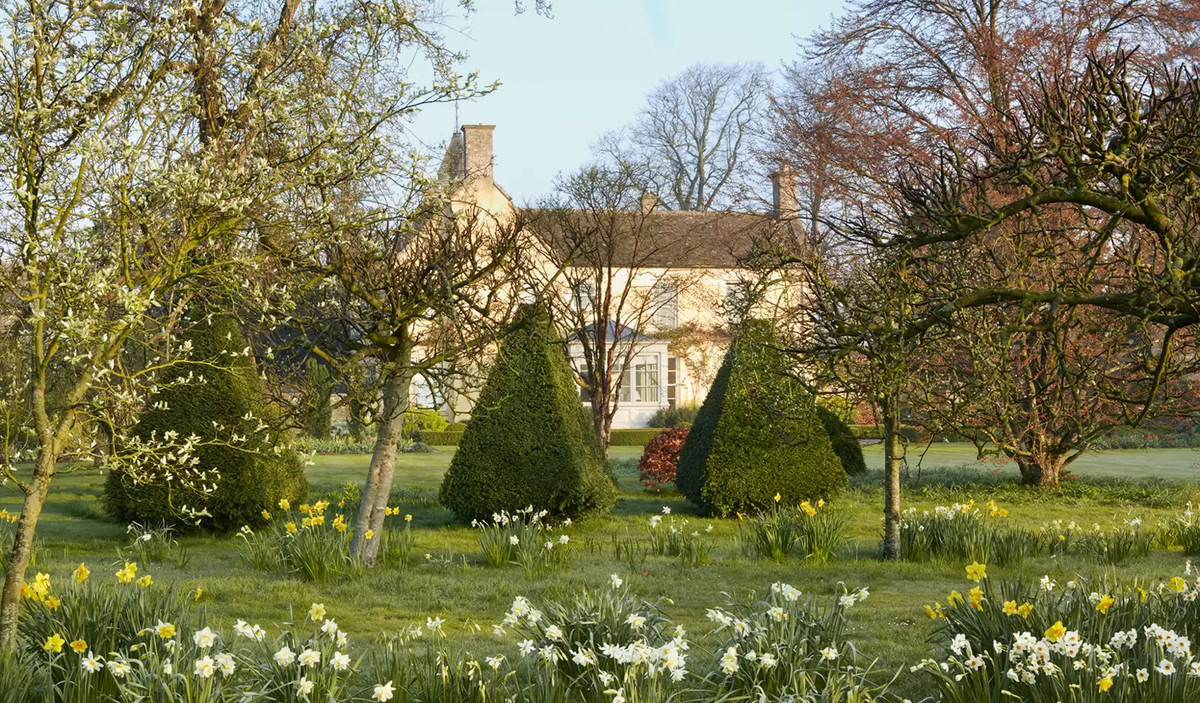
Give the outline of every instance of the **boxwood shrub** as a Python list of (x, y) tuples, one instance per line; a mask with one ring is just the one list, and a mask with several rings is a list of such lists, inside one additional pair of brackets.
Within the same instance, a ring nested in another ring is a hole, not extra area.
[(816, 409), (818, 416), (830, 438), (833, 450), (840, 460), (843, 468), (847, 474), (854, 475), (865, 473), (866, 467), (864, 456), (859, 440), (847, 425), (836, 413), (824, 407), (818, 405)]
[(464, 431), (454, 431), (448, 430), (439, 432), (422, 432), (420, 435), (420, 441), (432, 446), (459, 446), (464, 433)]
[(440, 490), (441, 503), (465, 520), (489, 518), (499, 510), (512, 512), (529, 506), (547, 511), (556, 517), (575, 517), (607, 510), (616, 502), (617, 489), (597, 438), (580, 401), (561, 342), (552, 333), (547, 319), (529, 306), (520, 312), (519, 327), (504, 340)]
[[(218, 316), (195, 323), (183, 336), (193, 345), (188, 359), (173, 366), (160, 378), (159, 391), (152, 396), (131, 433), (145, 441), (173, 430), (182, 438), (194, 435), (204, 440), (228, 441), (233, 434), (249, 438), (239, 445), (204, 444), (195, 452), (201, 466), (219, 471), (216, 491), (206, 494), (181, 488), (177, 483), (164, 480), (134, 483), (120, 468), (110, 471), (106, 479), (104, 502), (107, 512), (120, 521), (147, 524), (168, 523), (193, 528), (179, 510), (185, 505), (210, 512), (198, 527), (223, 532), (263, 522), (262, 511), (271, 509), (284, 497), (296, 503), (307, 495), (308, 485), (298, 453), (289, 447), (276, 450), (273, 441), (282, 441), (282, 432), (255, 432), (260, 419), (269, 419), (261, 383), (251, 359), (241, 353), (246, 344), (234, 319)], [(204, 382), (172, 383), (191, 374)], [(219, 423), (224, 429), (214, 430), (214, 423)]]
[(795, 505), (804, 500), (830, 496), (847, 484), (847, 477), (816, 412), (814, 400), (788, 372), (788, 361), (777, 348), (774, 327), (766, 321), (748, 320), (737, 333), (684, 445), (678, 465), (677, 488), (694, 503), (710, 513), (723, 516), (738, 512), (757, 512), (773, 504), (776, 493), (784, 505)]

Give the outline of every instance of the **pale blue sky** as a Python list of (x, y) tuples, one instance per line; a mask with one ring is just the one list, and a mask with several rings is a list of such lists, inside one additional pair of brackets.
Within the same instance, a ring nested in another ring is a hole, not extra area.
[[(501, 80), (500, 90), (477, 101), (458, 105), (460, 124), (495, 124), (495, 169), (497, 182), (521, 204), (550, 192), (555, 174), (572, 170), (589, 160), (589, 147), (602, 133), (622, 127), (635, 117), (649, 91), (663, 79), (698, 61), (759, 61), (771, 71), (798, 55), (798, 38), (827, 23), (842, 5), (842, 0), (555, 0), (552, 20), (528, 12), (515, 16), (511, 0), (477, 0), (478, 10), (465, 21), (456, 20), (446, 36), (450, 46), (470, 53), (464, 70), (480, 70), (483, 81)], [(429, 146), (444, 143), (454, 131), (454, 108), (437, 106), (420, 115), (412, 126), (414, 134)]]

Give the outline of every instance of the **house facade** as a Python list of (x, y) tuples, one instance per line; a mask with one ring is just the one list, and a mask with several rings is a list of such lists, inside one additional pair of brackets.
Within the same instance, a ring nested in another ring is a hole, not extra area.
[[(613, 429), (644, 427), (660, 409), (700, 404), (715, 376), (727, 347), (734, 300), (754, 278), (741, 264), (755, 241), (763, 234), (785, 225), (795, 206), (795, 179), (790, 169), (783, 169), (773, 175), (774, 212), (750, 213), (671, 211), (659, 208), (653, 196), (643, 196), (636, 221), (654, 234), (656, 245), (651, 254), (630, 252), (627, 263), (619, 252), (599, 282), (627, 291), (648, 304), (635, 330), (626, 322), (599, 319), (568, 332), (568, 353), (576, 372), (585, 378), (584, 347), (579, 335), (594, 335), (598, 325), (604, 325), (605, 338), (626, 363)], [(452, 209), (483, 211), (500, 223), (519, 222), (529, 230), (530, 265), (575, 283), (560, 286), (565, 305), (588, 306), (592, 295), (587, 281), (596, 279), (566, 252), (547, 227), (538, 226), (539, 212), (518, 207), (502, 188), (494, 168), (492, 125), (465, 125), (451, 138), (438, 175), (453, 186)], [(437, 407), (451, 422), (468, 418), (474, 389), (465, 386), (435, 391), (419, 377), (414, 384), (414, 401), (420, 405)], [(587, 392), (581, 386), (581, 403), (587, 403)]]

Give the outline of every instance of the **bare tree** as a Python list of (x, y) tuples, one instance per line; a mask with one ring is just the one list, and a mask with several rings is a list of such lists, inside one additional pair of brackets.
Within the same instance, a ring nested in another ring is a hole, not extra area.
[[(604, 447), (608, 448), (612, 424), (623, 397), (637, 392), (628, 383), (639, 353), (656, 340), (649, 335), (661, 328), (674, 328), (678, 300), (695, 284), (695, 276), (666, 270), (688, 254), (690, 245), (664, 225), (662, 217), (655, 215), (653, 196), (647, 195), (635, 169), (619, 166), (590, 166), (558, 182), (558, 193), (531, 214), (529, 227), (546, 260), (563, 263), (549, 276), (535, 270), (536, 286), (546, 291), (546, 304), (557, 323), (567, 328), (568, 343), (581, 348), (573, 361), (579, 384), (592, 409), (594, 425)], [(644, 369), (648, 376), (641, 385), (657, 390), (663, 381), (664, 369)]]
[(666, 208), (681, 210), (708, 210), (729, 208), (747, 196), (752, 164), (751, 143), (766, 108), (769, 80), (761, 64), (698, 63), (661, 83), (647, 98), (647, 103), (627, 132), (605, 136), (596, 150), (616, 157), (627, 165), (637, 164), (648, 189), (658, 195)]

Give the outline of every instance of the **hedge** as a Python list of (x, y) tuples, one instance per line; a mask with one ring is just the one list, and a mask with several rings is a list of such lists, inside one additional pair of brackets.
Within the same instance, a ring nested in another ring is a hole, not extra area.
[[(660, 428), (641, 428), (639, 429), (616, 429), (611, 431), (610, 440), (610, 446), (644, 446), (658, 434), (664, 430)], [(420, 432), (419, 440), (434, 446), (458, 446), (465, 431), (454, 431), (448, 430), (440, 432)]]
[(778, 349), (774, 327), (767, 321), (747, 320), (734, 339), (681, 452), (678, 467), (677, 488), (694, 503), (710, 513), (723, 516), (738, 512), (760, 511), (778, 502), (789, 505), (832, 495), (847, 484), (846, 473), (832, 447), (830, 438), (816, 413), (815, 400), (790, 373), (788, 361)]
[(663, 431), (664, 428), (637, 428), (633, 429), (615, 429), (610, 431), (610, 446), (639, 446), (643, 447), (649, 443), (656, 435)]
[(448, 430), (438, 432), (424, 431), (419, 434), (419, 441), (434, 446), (459, 446), (465, 431), (452, 431)]
[[(847, 426), (853, 435), (860, 439), (883, 439), (883, 429), (882, 425), (851, 424)], [(901, 435), (911, 442), (916, 442), (919, 438), (919, 434), (916, 428), (906, 426), (902, 426), (900, 430)]]
[(617, 488), (577, 390), (561, 342), (552, 334), (548, 320), (528, 305), (519, 314), (517, 329), (502, 342), (496, 359), (440, 489), (440, 502), (464, 520), (488, 520), (499, 511), (513, 512), (529, 506), (563, 519), (608, 510), (617, 500)]

